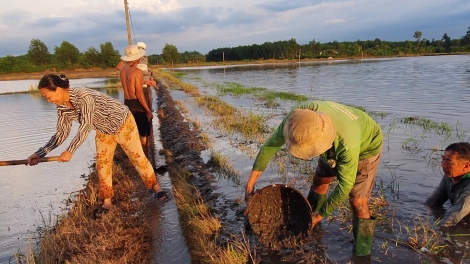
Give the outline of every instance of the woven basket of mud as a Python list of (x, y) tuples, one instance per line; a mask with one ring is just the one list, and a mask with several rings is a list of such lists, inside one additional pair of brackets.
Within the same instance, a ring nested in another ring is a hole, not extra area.
[(286, 247), (293, 246), (309, 234), (311, 229), (312, 215), (311, 207), (305, 197), (298, 191), (291, 187), (279, 184), (273, 184), (265, 187), (257, 191), (250, 200), (249, 204), (246, 210), (245, 214), (253, 232), (258, 238), (258, 240), (268, 246), (276, 247), (281, 246)]

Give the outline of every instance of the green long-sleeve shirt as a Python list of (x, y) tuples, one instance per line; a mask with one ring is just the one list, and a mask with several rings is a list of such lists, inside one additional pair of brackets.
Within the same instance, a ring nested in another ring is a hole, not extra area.
[[(383, 136), (379, 125), (369, 116), (364, 112), (356, 108), (329, 101), (311, 101), (295, 108), (286, 116), (278, 127), (260, 149), (253, 166), (253, 170), (260, 171), (264, 171), (272, 157), (285, 143), (283, 132), (283, 128), (288, 118), (295, 109), (309, 109), (328, 114), (331, 118), (336, 130), (336, 136), (333, 143), (333, 147), (336, 157), (336, 166), (338, 173), (337, 178), (338, 184), (319, 210), (319, 212), (324, 218), (331, 214), (349, 194), (354, 185), (356, 178), (358, 165), (358, 161), (376, 156), (380, 152), (383, 141)], [(326, 152), (320, 155), (326, 158)]]

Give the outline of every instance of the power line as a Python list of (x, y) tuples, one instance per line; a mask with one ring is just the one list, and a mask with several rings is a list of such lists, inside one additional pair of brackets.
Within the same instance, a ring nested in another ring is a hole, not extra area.
[(132, 28), (132, 32), (134, 37), (134, 43), (136, 43), (136, 40), (135, 33), (132, 21), (132, 18), (131, 13), (129, 8), (128, 10), (130, 19), (130, 23)]

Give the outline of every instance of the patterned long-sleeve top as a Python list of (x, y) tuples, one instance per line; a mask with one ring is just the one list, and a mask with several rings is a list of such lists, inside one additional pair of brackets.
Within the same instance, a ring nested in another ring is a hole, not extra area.
[(78, 121), (79, 127), (76, 135), (72, 140), (67, 150), (73, 154), (85, 140), (92, 129), (105, 134), (115, 134), (122, 126), (129, 113), (129, 109), (123, 104), (110, 96), (94, 90), (85, 88), (69, 88), (70, 102), (75, 109), (71, 109), (63, 105), (57, 106), (57, 112), (58, 116), (57, 125), (57, 132), (51, 138), (47, 144), (39, 149), (36, 153), (39, 157), (43, 157), (51, 151), (63, 143), (70, 133), (72, 125), (72, 121)]
[(452, 184), (452, 179), (446, 176), (443, 177), (440, 183), (436, 188), (432, 195), (425, 201), (428, 206), (433, 207), (442, 207), (445, 202), (449, 199), (451, 205), (446, 211), (445, 215), (440, 223), (441, 226), (454, 226), (462, 219), (466, 216), (470, 214), (470, 172), (463, 175), (457, 183)]

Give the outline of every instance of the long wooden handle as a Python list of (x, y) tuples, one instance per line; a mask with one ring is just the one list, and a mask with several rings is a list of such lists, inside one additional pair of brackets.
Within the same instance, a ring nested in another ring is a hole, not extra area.
[[(23, 159), (25, 160), (14, 160), (4, 161), (0, 161), (0, 166), (16, 165), (27, 164), (27, 159)], [(39, 158), (39, 162), (45, 162), (54, 161), (58, 161), (59, 157), (60, 156), (53, 156), (49, 157)]]

